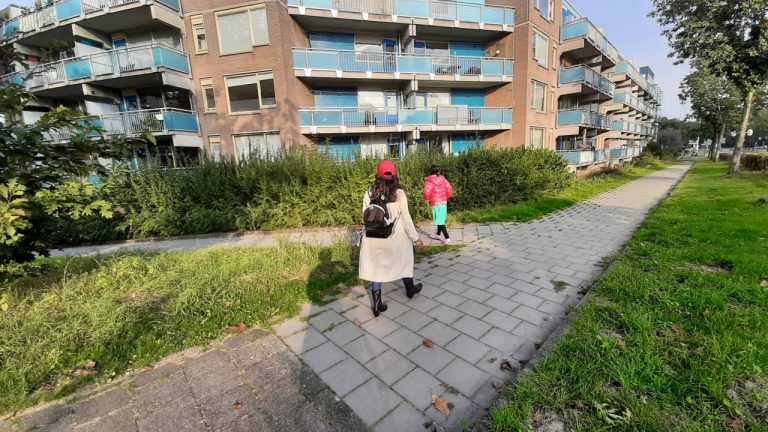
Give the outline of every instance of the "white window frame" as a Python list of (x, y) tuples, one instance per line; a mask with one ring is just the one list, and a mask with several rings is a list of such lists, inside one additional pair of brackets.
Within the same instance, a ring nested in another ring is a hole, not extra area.
[[(546, 129), (542, 127), (530, 126), (529, 129), (529, 148), (544, 148), (545, 140)], [(541, 132), (541, 139), (539, 147), (534, 142), (534, 132)]]
[[(540, 66), (547, 68), (549, 60), (549, 51), (550, 47), (549, 38), (538, 31), (534, 30), (532, 37), (532, 58), (537, 61)], [(543, 48), (543, 54), (541, 58), (537, 58), (537, 53), (542, 46)], [(538, 43), (541, 39), (541, 44)]]
[[(547, 92), (548, 86), (544, 83), (532, 79), (531, 102), (531, 107), (539, 112), (546, 112), (547, 98)], [(536, 87), (543, 88), (541, 95), (541, 109), (536, 103)]]
[[(261, 5), (253, 6), (234, 9), (230, 9), (225, 11), (220, 11), (215, 13), (217, 32), (218, 46), (220, 55), (230, 55), (251, 52), (253, 47), (269, 45), (269, 33), (267, 28), (266, 39), (267, 39), (266, 43), (254, 43), (254, 32), (253, 21), (251, 18), (251, 11), (262, 9), (266, 15), (266, 8), (264, 4)], [(249, 30), (251, 38), (251, 49), (239, 51), (225, 52), (222, 45), (221, 28), (219, 17), (224, 16), (233, 15), (239, 13), (245, 13), (247, 17), (249, 26)]]
[[(195, 15), (191, 17), (192, 35), (196, 54), (203, 54), (208, 52), (208, 42), (203, 19), (203, 15)], [(200, 48), (198, 44), (198, 32), (202, 33), (205, 46), (204, 48)]]
[(208, 135), (208, 147), (209, 153), (212, 159), (216, 162), (220, 161), (222, 156), (222, 144), (220, 135)]
[(265, 146), (269, 147), (269, 136), (277, 136), (280, 142), (280, 150), (283, 150), (282, 141), (280, 137), (280, 132), (276, 130), (269, 131), (247, 132), (236, 133), (231, 135), (233, 144), (233, 150), (237, 161), (246, 160), (250, 159), (250, 155), (254, 154), (254, 149), (250, 148), (245, 159), (243, 155), (238, 151), (236, 137), (251, 136), (256, 136), (261, 135)]
[[(203, 100), (204, 112), (209, 113), (217, 111), (217, 107), (215, 94), (215, 90), (212, 78), (201, 78), (200, 81), (201, 88)], [(214, 107), (209, 106), (208, 101), (206, 94), (206, 90), (210, 89), (213, 97)]]
[[(266, 108), (273, 108), (277, 106), (277, 96), (275, 91), (275, 103), (267, 105), (263, 103), (262, 98), (261, 83), (262, 79), (266, 80), (266, 75), (269, 75), (273, 82), (273, 87), (275, 87), (274, 75), (273, 71), (269, 70), (267, 71), (262, 71), (229, 75), (225, 75), (224, 79), (226, 94), (228, 113), (231, 115), (237, 115), (257, 113)], [(231, 108), (231, 104), (229, 90), (229, 79), (241, 77), (252, 76), (254, 75), (258, 78), (256, 82), (259, 100), (259, 109), (255, 110), (233, 112)], [(261, 78), (263, 74), (265, 78)]]

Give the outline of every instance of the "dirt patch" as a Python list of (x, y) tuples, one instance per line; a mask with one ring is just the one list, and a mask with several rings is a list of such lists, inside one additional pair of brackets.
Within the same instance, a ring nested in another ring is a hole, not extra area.
[(760, 377), (740, 382), (733, 386), (727, 387), (724, 392), (732, 402), (740, 408), (739, 411), (742, 413), (745, 420), (750, 419), (759, 424), (768, 424), (768, 377)]
[(569, 432), (574, 429), (568, 427), (563, 416), (554, 411), (540, 408), (534, 408), (529, 420), (531, 424), (533, 432)]

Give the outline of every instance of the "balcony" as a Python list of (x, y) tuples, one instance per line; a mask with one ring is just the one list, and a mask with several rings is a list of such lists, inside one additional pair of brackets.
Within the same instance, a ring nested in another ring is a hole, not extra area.
[(582, 127), (609, 130), (611, 127), (611, 120), (609, 116), (593, 111), (582, 109), (575, 109), (571, 110), (560, 110), (557, 114), (557, 126), (578, 126)]
[[(304, 133), (357, 131), (362, 132), (385, 132), (413, 130), (417, 127), (423, 130), (490, 130), (511, 128), (512, 120), (512, 108), (475, 108), (464, 106), (441, 106), (430, 108), (312, 108), (299, 109), (300, 124)], [(332, 129), (327, 131), (321, 129)]]
[(558, 151), (559, 154), (567, 161), (570, 166), (585, 166), (595, 164), (595, 157), (601, 157), (605, 154), (601, 152), (601, 156), (596, 156), (596, 151), (591, 151), (567, 150), (565, 151)]
[(612, 130), (630, 134), (636, 134), (649, 136), (653, 135), (654, 131), (652, 127), (639, 123), (622, 120), (612, 121)]
[(297, 15), (347, 19), (421, 25), (434, 25), (485, 30), (512, 31), (515, 23), (515, 8), (452, 1), (425, 0), (288, 0), (289, 13)]
[(587, 41), (596, 49), (596, 53), (586, 49), (586, 46), (573, 46), (563, 47), (563, 51), (567, 51), (583, 49), (585, 50), (580, 57), (584, 58), (600, 54), (609, 60), (611, 65), (616, 64), (619, 60), (619, 56), (617, 48), (611, 44), (605, 36), (586, 18), (582, 18), (568, 23), (561, 26), (560, 37), (561, 44), (565, 44), (567, 41), (576, 40), (582, 40)]
[[(140, 135), (145, 131), (151, 132), (155, 135), (173, 135), (179, 133), (185, 133), (200, 134), (197, 112), (170, 108), (161, 108), (117, 113), (94, 116), (91, 121), (93, 125), (102, 128), (104, 137), (118, 136), (131, 137)], [(45, 137), (50, 141), (67, 141), (75, 134), (75, 130), (61, 129)]]
[(647, 95), (658, 103), (660, 103), (661, 97), (661, 92), (658, 86), (647, 81), (633, 65), (627, 62), (622, 62), (617, 64), (614, 70), (614, 72), (610, 75), (615, 76), (624, 74), (638, 85)]
[(577, 83), (595, 90), (610, 98), (614, 95), (615, 86), (607, 77), (584, 65), (574, 66), (560, 69), (559, 78), (559, 83), (562, 85)]
[[(376, 53), (304, 48), (293, 48), (294, 69), (297, 75), (305, 77), (370, 78), (374, 76), (379, 78), (412, 79), (419, 75), (424, 79), (507, 82), (512, 80), (514, 65), (513, 59), (501, 58), (457, 56), (435, 56), (405, 53)], [(410, 74), (407, 76), (400, 76), (400, 74)]]
[(629, 93), (623, 92), (614, 94), (613, 103), (620, 103), (625, 105), (633, 109), (649, 116), (655, 118), (657, 114), (657, 110), (649, 105), (639, 98)]
[(102, 53), (87, 55), (39, 65), (27, 71), (16, 72), (2, 77), (12, 83), (25, 86), (28, 90), (37, 91), (75, 83), (111, 79), (117, 78), (144, 72), (156, 72), (161, 69), (176, 71), (188, 75), (190, 71), (188, 57), (186, 53), (161, 45), (149, 45), (132, 48), (106, 51)]
[[(177, 16), (180, 9), (180, 0), (58, 0), (43, 8), (31, 11), (3, 24), (0, 28), (0, 39), (7, 39), (19, 36), (24, 36), (58, 27), (61, 22), (69, 22), (114, 12), (116, 8), (120, 10), (128, 9), (132, 6), (138, 7), (153, 3), (159, 3), (175, 11)], [(135, 21), (133, 27), (138, 27), (148, 24), (154, 17), (148, 16), (153, 14), (134, 15), (130, 18)], [(107, 32), (114, 29), (114, 22), (107, 19), (100, 24), (96, 26), (98, 30)]]

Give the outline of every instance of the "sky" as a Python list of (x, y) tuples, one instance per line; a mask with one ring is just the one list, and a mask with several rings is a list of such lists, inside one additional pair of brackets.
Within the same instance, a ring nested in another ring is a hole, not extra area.
[(665, 37), (661, 35), (661, 27), (651, 18), (647, 16), (652, 9), (651, 0), (571, 0), (571, 4), (583, 15), (589, 18), (604, 34), (624, 58), (633, 60), (636, 67), (649, 66), (655, 74), (655, 82), (659, 84), (663, 92), (662, 116), (683, 119), (688, 112), (689, 107), (680, 102), (678, 96), (680, 83), (689, 71), (688, 65), (674, 65), (674, 60), (668, 57), (671, 50)]

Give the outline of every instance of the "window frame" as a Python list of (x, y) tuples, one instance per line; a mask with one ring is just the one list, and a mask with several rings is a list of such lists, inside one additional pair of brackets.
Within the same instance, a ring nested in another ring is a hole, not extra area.
[[(531, 80), (532, 84), (531, 91), (531, 101), (530, 106), (538, 112), (546, 112), (547, 98), (547, 92), (548, 88), (547, 84), (536, 80)], [(542, 93), (542, 97), (541, 110), (536, 104), (536, 90), (537, 86), (543, 89)]]
[[(267, 46), (270, 44), (269, 39), (269, 33), (267, 27), (267, 42), (260, 44), (254, 44), (254, 31), (253, 22), (250, 15), (253, 10), (263, 9), (266, 16), (266, 4), (259, 4), (261, 5), (256, 5), (226, 10), (215, 12), (216, 28), (218, 43), (219, 55), (222, 56), (246, 53), (252, 51), (254, 47), (263, 46)], [(248, 21), (250, 37), (251, 48), (247, 50), (228, 52), (224, 52), (222, 45), (221, 28), (219, 17), (238, 14), (239, 13), (245, 13)], [(268, 26), (268, 20), (264, 20), (266, 21)]]
[[(203, 15), (199, 14), (200, 15), (194, 15), (190, 17), (192, 32), (193, 43), (195, 50), (195, 54), (203, 54), (208, 53), (208, 44)], [(205, 47), (201, 49), (198, 44), (198, 31), (202, 31), (203, 39), (202, 39), (205, 45)]]
[[(217, 106), (215, 94), (215, 89), (213, 83), (213, 79), (209, 77), (207, 78), (201, 78), (200, 81), (201, 90), (203, 101), (204, 113), (213, 113), (217, 112)], [(211, 90), (213, 102), (214, 102), (212, 108), (208, 103), (208, 99), (206, 93), (207, 90)]]
[[(530, 126), (529, 129), (529, 144), (528, 142), (530, 148), (538, 148), (542, 149), (544, 148), (546, 129), (547, 128), (535, 126)], [(534, 131), (541, 133), (540, 138), (541, 136), (540, 146), (537, 147), (534, 143), (533, 139), (534, 135)]]
[[(277, 108), (277, 102), (276, 91), (275, 94), (275, 103), (273, 104), (266, 105), (262, 103), (261, 75), (270, 75), (273, 83), (273, 89), (276, 87), (274, 83), (274, 74), (272, 70), (268, 70), (264, 71), (259, 71), (226, 75), (224, 77), (224, 81), (226, 92), (227, 106), (229, 115), (238, 115), (259, 113), (264, 109)], [(232, 112), (229, 88), (229, 79), (250, 76), (255, 75), (257, 78), (256, 82), (258, 95), (259, 107), (257, 110), (253, 110)]]
[[(544, 68), (549, 68), (549, 60), (550, 38), (543, 34), (537, 30), (533, 30), (532, 41), (532, 59), (537, 61), (538, 65)], [(539, 45), (538, 43), (537, 37), (543, 40), (544, 52), (542, 59), (537, 58), (536, 56)], [(544, 62), (542, 65), (542, 60)]]
[[(208, 151), (212, 159), (216, 162), (220, 161), (223, 155), (222, 150), (222, 146), (221, 135), (216, 134), (212, 135), (208, 135)], [(214, 146), (217, 146), (218, 150), (217, 152), (214, 152)]]
[[(239, 151), (238, 151), (236, 139), (237, 137), (248, 136), (248, 137), (261, 135), (263, 138), (264, 145), (268, 147), (268, 136), (273, 135), (277, 135), (280, 141), (280, 146), (282, 150), (285, 150), (281, 139), (279, 130), (269, 130), (267, 131), (241, 132), (231, 134), (233, 146), (233, 151), (235, 156), (235, 160), (239, 162), (241, 161), (241, 155)], [(254, 153), (252, 148), (249, 148), (248, 156), (247, 159), (242, 159), (243, 160), (250, 160), (250, 155)], [(249, 144), (250, 146), (250, 139)]]

